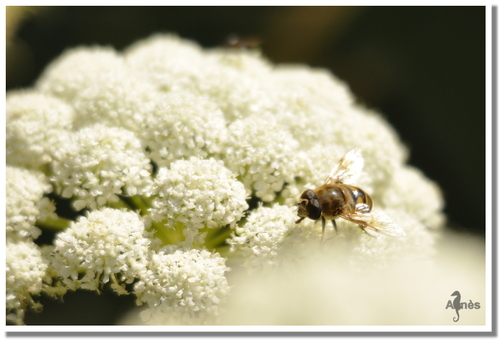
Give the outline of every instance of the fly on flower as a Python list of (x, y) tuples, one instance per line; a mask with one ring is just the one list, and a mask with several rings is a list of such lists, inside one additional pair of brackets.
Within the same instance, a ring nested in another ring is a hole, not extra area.
[(338, 217), (356, 223), (365, 232), (373, 231), (387, 235), (397, 237), (401, 237), (405, 236), (404, 231), (398, 226), (385, 214), (379, 211), (373, 210), (373, 202), (371, 197), (363, 190), (355, 186), (350, 185), (355, 177), (360, 173), (364, 163), (360, 150), (356, 148), (346, 153), (321, 186), (313, 190), (306, 190), (301, 194), (298, 206), (298, 215), (300, 218), (295, 223), (300, 223), (303, 219), (307, 217), (313, 220), (322, 219), (322, 233), (321, 244), (323, 244), (326, 220), (331, 220), (335, 231), (338, 232), (335, 220)]

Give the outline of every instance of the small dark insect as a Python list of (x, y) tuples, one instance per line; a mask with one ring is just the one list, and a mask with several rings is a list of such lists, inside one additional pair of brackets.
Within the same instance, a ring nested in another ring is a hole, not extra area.
[(235, 49), (255, 49), (261, 46), (263, 42), (259, 39), (255, 37), (241, 37), (237, 35), (233, 34), (226, 39), (226, 40), (224, 44), (225, 47), (227, 47)]
[(362, 169), (364, 162), (359, 149), (354, 149), (346, 153), (321, 186), (313, 190), (306, 190), (301, 194), (298, 206), (298, 215), (300, 218), (295, 223), (300, 223), (303, 219), (307, 217), (313, 220), (322, 219), (322, 231), (321, 246), (323, 242), (326, 220), (331, 220), (336, 233), (338, 231), (335, 219), (339, 217), (357, 224), (364, 232), (373, 231), (387, 235), (397, 237), (401, 237), (405, 236), (404, 231), (398, 226), (385, 214), (379, 211), (373, 210), (373, 199), (363, 190), (349, 183)]

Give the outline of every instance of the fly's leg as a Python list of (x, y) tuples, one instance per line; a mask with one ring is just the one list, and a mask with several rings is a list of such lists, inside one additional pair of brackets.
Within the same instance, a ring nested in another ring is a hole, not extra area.
[(323, 242), (324, 238), (326, 222), (325, 218), (322, 215), (322, 235), (320, 243), (320, 249), (322, 249), (324, 241)]
[(332, 224), (334, 228), (335, 232), (335, 237), (338, 233), (338, 231), (337, 226), (335, 220), (331, 220), (332, 222)]
[(330, 240), (334, 238), (338, 235), (338, 230), (335, 220), (331, 220), (335, 231), (335, 235), (327, 239), (326, 241)]

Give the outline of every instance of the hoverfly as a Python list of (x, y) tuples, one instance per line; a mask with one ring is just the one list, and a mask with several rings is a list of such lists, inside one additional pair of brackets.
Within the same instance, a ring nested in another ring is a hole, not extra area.
[(344, 156), (326, 179), (323, 185), (313, 190), (306, 190), (301, 194), (298, 206), (298, 215), (300, 218), (294, 223), (299, 223), (307, 217), (313, 220), (322, 219), (322, 231), (321, 244), (322, 246), (325, 230), (326, 220), (331, 220), (335, 231), (338, 233), (337, 227), (335, 219), (339, 217), (357, 224), (364, 231), (370, 235), (369, 231), (373, 231), (387, 235), (397, 237), (401, 237), (405, 236), (404, 231), (398, 226), (385, 214), (379, 211), (373, 209), (373, 199), (363, 190), (355, 186), (351, 185), (351, 181), (361, 172), (364, 162), (360, 150), (356, 148), (348, 152)]

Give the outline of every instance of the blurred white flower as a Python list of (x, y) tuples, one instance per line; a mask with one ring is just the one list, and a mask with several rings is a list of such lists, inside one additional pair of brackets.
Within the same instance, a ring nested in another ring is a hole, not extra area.
[(230, 269), (225, 266), (225, 259), (218, 254), (202, 249), (184, 249), (173, 246), (167, 246), (156, 252), (151, 252), (147, 270), (141, 272), (140, 281), (134, 285), (134, 291), (138, 296), (137, 304), (147, 304), (148, 308), (141, 312), (142, 321), (148, 324), (214, 324), (220, 315), (221, 309), (230, 289), (224, 273)]
[[(373, 331), (372, 326), (447, 326), (458, 327), (452, 318), (456, 315), (454, 309), (445, 309), (447, 301), (453, 298), (449, 295), (459, 287), (461, 292), (467, 292), (468, 298), (481, 303), (481, 308), (460, 311), (462, 324), (484, 326), (488, 321), (486, 306), (489, 302), (486, 293), (484, 242), (481, 238), (458, 234), (448, 231), (436, 246), (437, 255), (431, 263), (418, 260), (419, 252), (427, 250), (415, 247), (399, 253), (399, 259), (396, 253), (389, 251), (394, 256), (388, 263), (380, 251), (371, 261), (369, 253), (364, 256), (365, 262), (352, 262), (350, 249), (359, 243), (352, 243), (350, 248), (336, 252), (338, 237), (326, 243), (321, 253), (317, 247), (307, 250), (307, 257), (298, 267), (296, 263), (291, 271), (279, 271), (277, 275), (245, 275), (244, 268), (232, 270), (227, 276), (232, 288), (220, 325), (311, 325), (321, 325), (321, 331), (343, 331), (345, 326), (359, 326), (356, 331), (366, 327)], [(412, 242), (413, 232), (403, 242)], [(360, 230), (350, 225), (354, 232)], [(391, 266), (380, 267), (385, 262)], [(427, 233), (421, 229), (417, 233)]]
[(153, 239), (152, 233), (147, 231), (147, 226), (138, 214), (130, 211), (124, 211), (108, 208), (101, 210), (94, 210), (85, 217), (79, 217), (68, 229), (58, 234), (54, 242), (54, 257), (52, 265), (68, 288), (74, 290), (78, 288), (100, 291), (101, 285), (111, 281), (113, 283), (112, 288), (119, 293), (124, 293), (123, 285), (132, 283), (135, 278), (146, 268), (147, 256), (150, 247), (156, 243)]
[(151, 180), (151, 164), (143, 150), (139, 140), (133, 133), (126, 129), (101, 125), (94, 125), (77, 131), (74, 135), (71, 142), (61, 146), (64, 150), (60, 159), (53, 163), (53, 169), (54, 175), (52, 179), (57, 186), (57, 190), (65, 198), (74, 198), (74, 207), (78, 210), (88, 207), (94, 209), (102, 206), (109, 202), (117, 202), (119, 199), (117, 195), (128, 195), (132, 196), (146, 193), (150, 190)]
[(73, 128), (74, 111), (71, 106), (56, 98), (30, 90), (26, 91), (11, 91), (7, 93), (6, 106), (6, 152), (7, 164), (17, 166), (35, 169), (40, 169), (53, 160), (54, 156), (58, 154), (60, 146), (65, 142), (67, 133)]
[(227, 225), (234, 226), (242, 217), (248, 206), (245, 200), (247, 195), (242, 183), (236, 180), (235, 175), (225, 168), (223, 163), (212, 158), (207, 160), (192, 157), (188, 160), (179, 160), (172, 163), (169, 169), (165, 168), (160, 169), (155, 179), (151, 212), (152, 219), (158, 222), (163, 221), (167, 227), (172, 228), (182, 224), (186, 244), (199, 243), (204, 241), (196, 238), (205, 236), (204, 234), (199, 235), (199, 230), (205, 227), (212, 228), (221, 228)]
[(418, 169), (408, 166), (397, 168), (395, 172), (390, 185), (382, 198), (381, 203), (385, 206), (395, 210), (403, 211), (429, 228), (440, 228), (444, 223), (445, 217), (442, 211), (444, 207), (444, 203), (441, 192), (437, 184), (426, 178)]
[(32, 299), (32, 295), (38, 295), (42, 289), (42, 279), (44, 278), (47, 267), (43, 260), (39, 248), (30, 240), (11, 240), (7, 239), (6, 252), (6, 299), (7, 321), (17, 324), (23, 324), (24, 315), (29, 307), (39, 311), (41, 310), (41, 305)]
[(48, 198), (42, 196), (46, 193), (50, 193), (52, 189), (44, 174), (38, 171), (6, 166), (6, 222), (7, 236), (11, 238), (19, 237), (24, 238), (29, 236), (35, 239), (41, 234), (41, 230), (35, 226), (36, 220), (45, 218), (53, 215), (54, 211), (54, 207)]
[(272, 272), (281, 266), (286, 265), (292, 265), (299, 260), (304, 258), (307, 254), (301, 252), (301, 248), (310, 242), (311, 234), (315, 232), (312, 228), (313, 223), (307, 222), (300, 226), (295, 225), (296, 216), (290, 208), (276, 204), (271, 208), (261, 206), (251, 212), (242, 226), (236, 228), (236, 231), (228, 241), (231, 245), (231, 251), (241, 251), (244, 259), (244, 265), (250, 274), (260, 270), (267, 272)]

